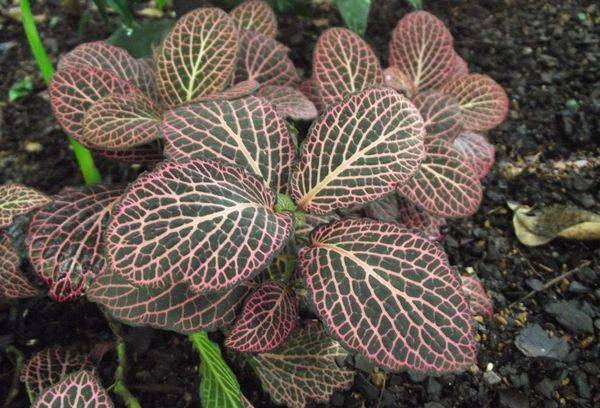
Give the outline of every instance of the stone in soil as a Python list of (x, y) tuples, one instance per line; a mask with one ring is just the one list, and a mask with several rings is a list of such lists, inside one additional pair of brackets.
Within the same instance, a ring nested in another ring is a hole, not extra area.
[(516, 347), (525, 355), (529, 357), (547, 357), (562, 361), (566, 358), (569, 352), (569, 346), (567, 342), (561, 338), (551, 337), (548, 334), (539, 324), (530, 324), (519, 333), (515, 340)]
[(585, 332), (586, 333), (594, 333), (593, 321), (592, 318), (582, 311), (580, 305), (574, 301), (560, 301), (547, 304), (544, 310), (551, 315), (565, 328), (575, 333)]

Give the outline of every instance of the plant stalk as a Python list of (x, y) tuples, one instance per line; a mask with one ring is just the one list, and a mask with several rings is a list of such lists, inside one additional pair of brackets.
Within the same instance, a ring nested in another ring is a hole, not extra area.
[[(20, 7), (22, 15), (23, 26), (33, 55), (39, 68), (43, 78), (47, 85), (49, 85), (54, 71), (51, 61), (43, 46), (40, 36), (34, 21), (30, 5), (29, 0), (20, 0)], [(85, 182), (88, 185), (101, 182), (101, 177), (95, 165), (91, 152), (70, 136), (67, 137), (74, 153)]]
[(12, 402), (16, 397), (18, 395), (20, 382), (19, 378), (23, 367), (24, 359), (23, 353), (18, 349), (12, 345), (5, 348), (5, 352), (8, 354), (13, 356), (14, 360), (14, 372), (10, 390), (6, 396), (6, 398), (2, 406), (3, 408), (10, 407)]
[(124, 340), (118, 337), (116, 348), (118, 364), (117, 368), (115, 371), (115, 381), (113, 391), (121, 397), (127, 408), (142, 408), (136, 397), (129, 391), (125, 384), (125, 375), (127, 362), (126, 349), (126, 344)]

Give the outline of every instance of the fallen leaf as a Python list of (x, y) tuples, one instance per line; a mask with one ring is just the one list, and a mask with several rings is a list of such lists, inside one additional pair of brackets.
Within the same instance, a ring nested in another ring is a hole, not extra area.
[(530, 207), (509, 201), (508, 206), (514, 211), (513, 222), (515, 233), (520, 242), (529, 246), (536, 246), (543, 245), (558, 237), (576, 240), (600, 240), (600, 215), (568, 205), (553, 205), (535, 210)]

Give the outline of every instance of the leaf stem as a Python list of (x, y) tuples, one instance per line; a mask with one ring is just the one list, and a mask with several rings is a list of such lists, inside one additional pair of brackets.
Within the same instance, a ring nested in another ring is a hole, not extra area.
[(14, 360), (14, 372), (10, 390), (6, 396), (6, 398), (2, 407), (10, 407), (13, 400), (15, 399), (19, 392), (20, 376), (23, 367), (24, 359), (23, 353), (18, 349), (12, 345), (5, 348), (6, 353), (13, 356)]
[[(37, 63), (43, 78), (47, 85), (49, 85), (54, 71), (51, 60), (45, 50), (34, 21), (30, 5), (29, 0), (20, 0), (20, 6), (22, 17), (23, 25), (29, 44), (32, 53)], [(101, 181), (101, 177), (96, 167), (90, 152), (70, 136), (67, 136), (86, 184), (94, 184)]]

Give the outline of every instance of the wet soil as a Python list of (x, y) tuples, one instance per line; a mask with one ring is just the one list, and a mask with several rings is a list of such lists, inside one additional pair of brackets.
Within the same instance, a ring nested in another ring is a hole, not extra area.
[[(508, 121), (488, 134), (497, 149), (497, 163), (485, 181), (485, 198), (474, 218), (450, 221), (443, 243), (453, 263), (462, 273), (471, 270), (477, 273), (492, 296), (496, 312), (493, 320), (478, 324), (479, 353), (477, 369), (464, 374), (435, 377), (398, 374), (387, 375), (384, 388), (370, 373), (360, 372), (352, 389), (335, 395), (328, 406), (461, 407), (591, 407), (600, 405), (600, 347), (596, 338), (600, 332), (600, 246), (596, 243), (557, 241), (533, 249), (520, 244), (514, 236), (507, 199), (530, 205), (567, 203), (598, 212), (600, 208), (600, 122), (600, 6), (593, 1), (425, 0), (426, 8), (444, 20), (455, 35), (456, 47), (474, 72), (487, 73), (507, 90), (512, 104)], [(62, 132), (52, 118), (45, 87), (30, 56), (19, 24), (0, 14), (0, 182), (20, 182), (53, 194), (66, 185), (78, 185), (82, 182)], [(184, 336), (147, 329), (127, 329), (130, 356), (128, 382), (145, 407), (176, 407), (197, 406), (197, 359)], [(111, 340), (112, 334), (95, 306), (82, 301), (59, 305), (45, 297), (19, 302), (17, 320), (9, 320), (8, 307), (0, 307), (0, 345), (15, 344), (28, 356), (45, 346), (94, 343)], [(296, 65), (307, 74), (314, 43), (320, 31), (341, 23), (335, 11), (323, 1), (309, 5), (307, 16), (280, 16), (280, 40), (289, 46)], [(82, 36), (75, 34), (78, 20), (63, 13), (53, 2), (38, 5), (37, 13), (46, 13), (46, 22), (40, 25), (45, 43), (54, 58), (82, 42), (109, 35), (96, 15)], [(379, 0), (374, 2), (366, 37), (385, 62), (390, 31), (408, 8), (401, 0)], [(526, 326), (537, 324), (568, 344), (569, 351), (558, 359), (528, 357), (514, 343)], [(259, 407), (273, 406), (249, 371), (236, 367), (244, 393)], [(99, 166), (108, 183), (133, 180), (139, 170), (99, 159)], [(7, 102), (7, 93), (12, 83), (29, 75), (34, 79), (34, 94), (16, 103)], [(0, 396), (9, 388), (13, 369), (3, 353), (0, 357)], [(590, 264), (520, 303), (525, 294), (589, 260)], [(105, 384), (110, 384), (115, 354), (107, 353), (100, 369)], [(592, 331), (578, 319), (569, 319), (575, 308), (593, 321)], [(27, 406), (23, 389), (12, 406)]]

